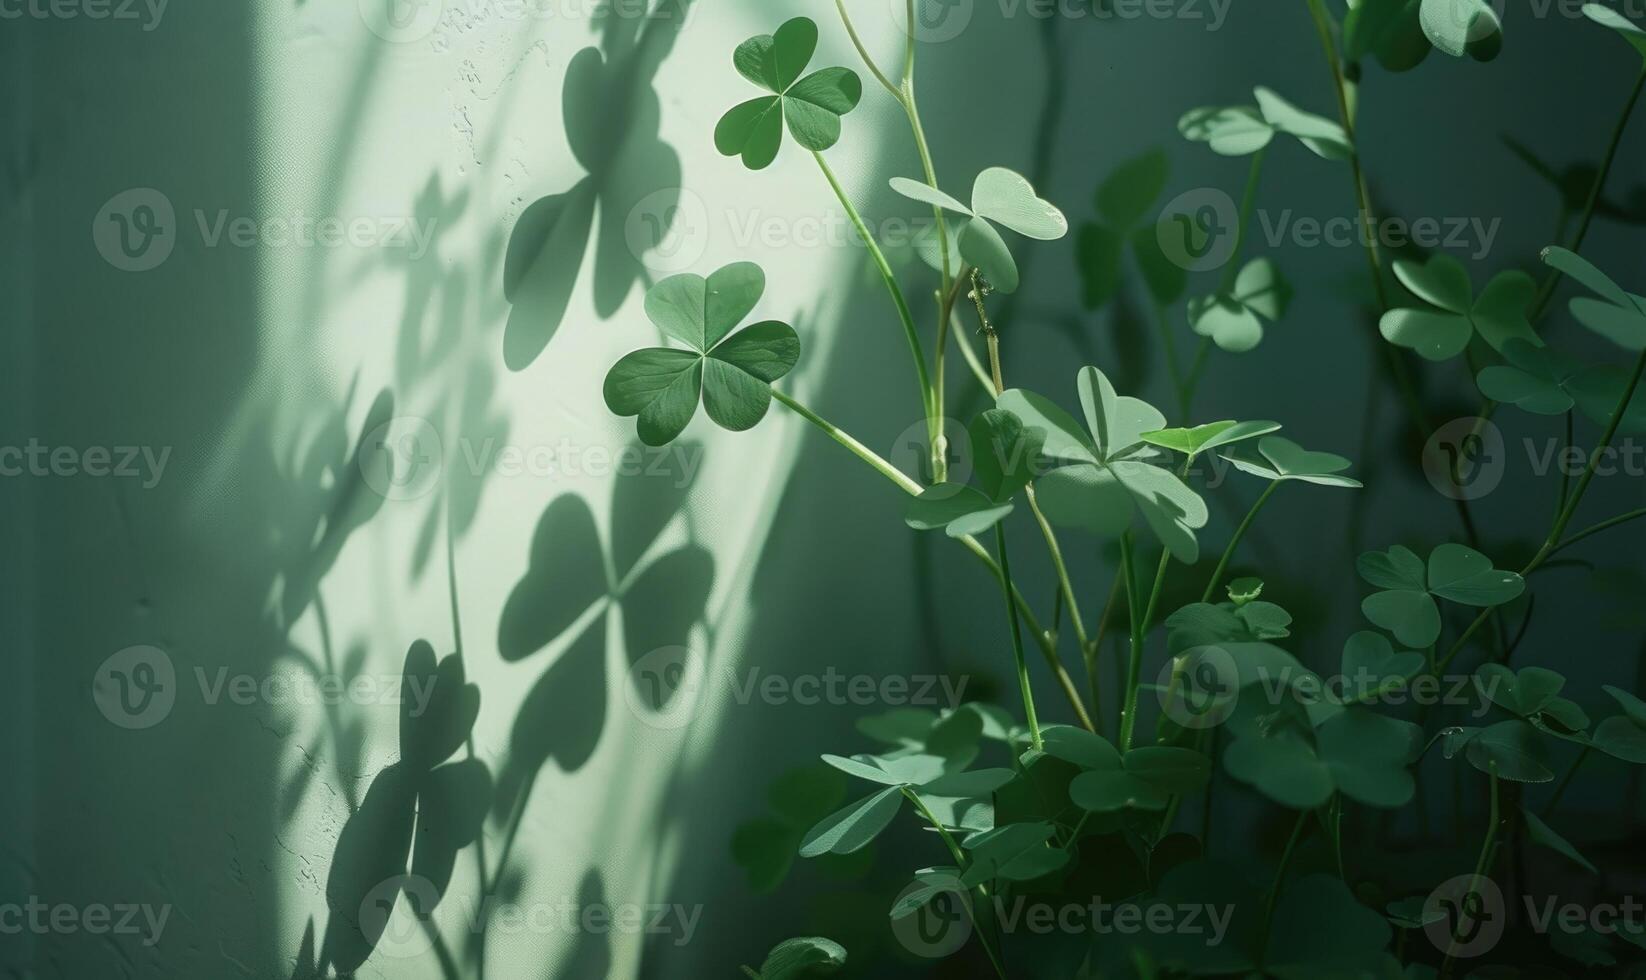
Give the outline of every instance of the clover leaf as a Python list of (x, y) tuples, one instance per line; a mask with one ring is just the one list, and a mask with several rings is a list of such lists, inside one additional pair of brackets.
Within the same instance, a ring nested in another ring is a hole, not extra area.
[(805, 832), (819, 820), (837, 808), (846, 795), (847, 778), (837, 770), (815, 763), (804, 767), (787, 770), (773, 782), (767, 793), (768, 809), (763, 815), (741, 823), (733, 834), (731, 848), (733, 859), (746, 873), (749, 884), (757, 893), (774, 891), (787, 876)]
[(1230, 291), (1191, 300), (1188, 309), (1190, 325), (1196, 333), (1212, 339), (1220, 349), (1233, 353), (1247, 352), (1258, 346), (1264, 335), (1263, 320), (1276, 322), (1284, 316), (1294, 291), (1273, 261), (1267, 258), (1257, 258), (1246, 264), (1239, 272)]
[(1245, 600), (1220, 603), (1191, 603), (1176, 610), (1164, 621), (1168, 631), (1168, 652), (1175, 655), (1191, 648), (1281, 639), (1290, 635), (1291, 615), (1281, 607), (1273, 603), (1257, 600), (1253, 592)]
[(1310, 809), (1324, 804), (1336, 792), (1371, 806), (1390, 808), (1406, 804), (1416, 790), (1408, 765), (1422, 732), (1418, 726), (1359, 708), (1318, 713), (1319, 725), (1310, 726), (1310, 715), (1288, 698), (1275, 707), (1257, 694), (1262, 685), (1246, 689), (1228, 725), (1235, 737), (1224, 755), (1224, 768), (1233, 778), (1253, 786), (1279, 804), (1296, 809)]
[(1353, 464), (1348, 459), (1329, 453), (1303, 450), (1297, 443), (1279, 436), (1266, 436), (1257, 443), (1260, 458), (1224, 453), (1222, 457), (1243, 472), (1275, 482), (1295, 480), (1323, 486), (1358, 488), (1363, 486), (1358, 480), (1338, 475)]
[(1352, 62), (1358, 62), (1368, 54), (1374, 54), (1385, 69), (1394, 72), (1408, 71), (1424, 61), (1433, 48), (1421, 25), (1420, 4), (1407, 0), (1359, 0), (1358, 4), (1352, 3), (1343, 25), (1345, 58)]
[(815, 51), (819, 34), (815, 22), (800, 16), (781, 25), (774, 34), (753, 37), (740, 44), (734, 54), (734, 65), (745, 78), (773, 93), (740, 104), (727, 111), (715, 128), (714, 143), (724, 156), (741, 156), (749, 170), (762, 170), (774, 160), (781, 145), (784, 123), (798, 144), (816, 153), (832, 147), (841, 135), (841, 118), (855, 108), (862, 95), (861, 79), (851, 70), (843, 67), (824, 68), (801, 78)]
[(1507, 364), (1490, 366), (1481, 370), (1476, 380), (1481, 393), (1497, 402), (1514, 405), (1529, 413), (1543, 415), (1560, 415), (1572, 409), (1575, 403), (1574, 391), (1586, 369), (1577, 359), (1548, 347), (1536, 346), (1521, 338), (1508, 339), (1501, 351)]
[(1174, 428), (1142, 433), (1143, 442), (1183, 454), (1190, 460), (1207, 451), (1279, 431), (1282, 427), (1279, 423), (1264, 420), (1247, 422), (1223, 421), (1208, 423), (1191, 428)]
[(969, 853), (969, 865), (961, 878), (962, 885), (972, 887), (996, 879), (1011, 881), (1030, 881), (1058, 871), (1069, 862), (1071, 854), (1053, 843), (1056, 827), (1050, 822), (1010, 824), (970, 836), (962, 845)]
[(1350, 636), (1343, 647), (1341, 669), (1345, 682), (1355, 685), (1344, 692), (1347, 700), (1358, 702), (1372, 701), (1389, 690), (1398, 688), (1421, 671), (1425, 663), (1424, 655), (1414, 651), (1396, 651), (1385, 636), (1371, 631), (1360, 631)]
[(847, 951), (840, 944), (823, 937), (804, 937), (786, 940), (771, 949), (757, 974), (760, 980), (794, 980), (837, 972), (847, 962)]
[(997, 402), (1041, 435), (1043, 456), (1063, 464), (1036, 479), (1036, 489), (1043, 511), (1053, 523), (1079, 527), (1100, 534), (1120, 534), (1139, 510), (1154, 534), (1180, 561), (1191, 564), (1198, 559), (1199, 547), (1193, 531), (1205, 526), (1210, 517), (1204, 501), (1172, 472), (1145, 460), (1155, 452), (1144, 441), (1144, 433), (1158, 432), (1165, 427), (1165, 417), (1141, 399), (1118, 395), (1107, 377), (1093, 366), (1081, 369), (1077, 381), (1086, 429), (1051, 401), (1019, 388), (1002, 393)]
[(1106, 305), (1120, 290), (1125, 254), (1130, 248), (1154, 301), (1163, 306), (1177, 302), (1187, 283), (1187, 270), (1169, 259), (1161, 248), (1157, 222), (1148, 220), (1153, 206), (1165, 188), (1170, 164), (1165, 152), (1157, 148), (1123, 163), (1097, 187), (1095, 202), (1099, 220), (1081, 225), (1076, 244), (1077, 260), (1084, 287), (1084, 303), (1089, 310)]
[(999, 224), (1023, 236), (1039, 240), (1061, 239), (1068, 231), (1067, 220), (1060, 210), (1040, 197), (1026, 178), (1006, 168), (994, 167), (982, 171), (974, 181), (971, 206), (967, 207), (951, 196), (924, 183), (904, 178), (894, 178), (889, 182), (893, 190), (910, 199), (962, 215), (967, 219), (959, 231), (959, 250), (965, 261), (978, 269), (993, 287), (1003, 293), (1014, 293), (1020, 282), (1016, 262), (994, 223)]
[(1226, 156), (1244, 156), (1265, 149), (1277, 133), (1292, 135), (1318, 156), (1331, 160), (1346, 160), (1354, 156), (1354, 149), (1345, 130), (1339, 123), (1300, 109), (1270, 89), (1258, 86), (1254, 91), (1257, 106), (1203, 107), (1192, 110), (1179, 119), (1179, 133), (1191, 141), (1208, 143), (1213, 151)]
[(1503, 27), (1499, 15), (1488, 0), (1422, 0), (1419, 13), (1422, 30), (1434, 47), (1453, 57), (1461, 57), (1467, 54), (1479, 61), (1491, 61), (1501, 52)]
[(904, 521), (912, 528), (923, 531), (944, 528), (949, 537), (960, 538), (985, 532), (1013, 511), (1012, 498), (1032, 480), (1042, 447), (1043, 435), (1037, 430), (1026, 428), (1021, 420), (1009, 410), (991, 409), (978, 416), (969, 428), (974, 471), (981, 488), (955, 483), (941, 483), (928, 488), (910, 502)]
[(866, 846), (886, 828), (896, 816), (904, 799), (901, 786), (891, 785), (876, 793), (852, 803), (823, 819), (810, 830), (801, 842), (799, 853), (801, 857), (816, 857), (826, 853), (851, 854)]
[(1609, 717), (1596, 726), (1592, 742), (1594, 747), (1616, 758), (1635, 764), (1646, 764), (1646, 703), (1634, 695), (1617, 687), (1606, 685), (1603, 689), (1623, 707), (1624, 714)]
[(1393, 546), (1386, 552), (1367, 552), (1357, 560), (1357, 570), (1365, 581), (1383, 590), (1366, 597), (1361, 609), (1370, 621), (1394, 634), (1401, 643), (1414, 648), (1425, 648), (1433, 644), (1440, 634), (1441, 620), (1435, 597), (1473, 607), (1495, 607), (1514, 600), (1524, 591), (1524, 580), (1516, 573), (1495, 569), (1489, 558), (1465, 546), (1451, 543), (1439, 545), (1431, 554), (1426, 568), (1419, 556), (1402, 546)]
[(1449, 760), (1461, 750), (1469, 763), (1482, 772), (1494, 773), (1500, 778), (1513, 781), (1534, 783), (1553, 781), (1554, 775), (1548, 764), (1546, 743), (1532, 724), (1520, 719), (1514, 719), (1483, 728), (1460, 728), (1447, 730), (1443, 751)]
[(1394, 262), (1395, 275), (1412, 293), (1435, 309), (1402, 308), (1389, 311), (1380, 321), (1380, 332), (1390, 343), (1413, 350), (1430, 361), (1445, 361), (1462, 353), (1476, 333), (1494, 349), (1502, 352), (1505, 342), (1516, 337), (1538, 347), (1543, 343), (1532, 330), (1527, 314), (1536, 294), (1536, 283), (1525, 273), (1514, 269), (1495, 276), (1476, 300), (1468, 271), (1459, 260), (1444, 254), (1435, 254), (1424, 265), (1403, 259)]
[(1563, 855), (1591, 873), (1598, 874), (1598, 869), (1567, 840), (1529, 809), (1522, 808), (1522, 816), (1524, 820), (1529, 840)]
[(1587, 3), (1581, 11), (1592, 20), (1617, 32), (1646, 59), (1646, 31), (1611, 8), (1599, 3)]
[(625, 355), (607, 374), (602, 393), (611, 412), (622, 417), (638, 416), (638, 437), (649, 446), (663, 446), (678, 437), (694, 416), (700, 399), (711, 419), (728, 430), (744, 431), (759, 423), (770, 406), (770, 384), (786, 375), (798, 361), (800, 342), (792, 327), (777, 321), (762, 321), (734, 334), (733, 330), (753, 309), (765, 291), (765, 275), (758, 265), (744, 262), (721, 267), (707, 279), (688, 273), (664, 279), (648, 292), (645, 305), (648, 318), (669, 337), (691, 348), (648, 348)]
[(1646, 298), (1627, 292), (1592, 264), (1577, 254), (1561, 248), (1549, 248), (1542, 253), (1545, 263), (1578, 282), (1600, 297), (1576, 297), (1570, 303), (1570, 311), (1579, 322), (1628, 351), (1646, 351)]

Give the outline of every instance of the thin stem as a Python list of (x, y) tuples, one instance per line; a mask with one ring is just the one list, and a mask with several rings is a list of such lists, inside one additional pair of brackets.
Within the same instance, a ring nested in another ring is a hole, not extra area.
[(1253, 505), (1235, 531), (1223, 553), (1201, 598), (1202, 603), (1209, 603), (1239, 543), (1251, 526), (1259, 512), (1280, 486), (1282, 481), (1275, 481), (1270, 483)]
[[(1576, 231), (1567, 248), (1574, 253), (1580, 250), (1592, 223), (1593, 217), (1619, 150), (1622, 138), (1634, 111), (1646, 89), (1646, 68), (1643, 68), (1616, 123), (1601, 165), (1589, 194)], [(1551, 270), (1545, 279), (1530, 317), (1534, 323), (1542, 316), (1553, 296), (1562, 274), (1557, 270)]]
[[(900, 97), (899, 87), (885, 75), (870, 56), (848, 14), (843, 0), (836, 0), (836, 7), (850, 39), (864, 63), (878, 82), (896, 97)], [(912, 22), (909, 26), (912, 35), (913, 26)]]
[(1261, 935), (1265, 937), (1265, 943), (1270, 930), (1273, 914), (1284, 879), (1289, 865), (1310, 815), (1310, 810), (1301, 810), (1284, 848), (1272, 882), (1267, 894), (1263, 914)]
[[(1630, 378), (1599, 442), (1591, 452), (1584, 471), (1540, 549), (1519, 573), (1523, 579), (1537, 569), (1559, 549), (1606, 528), (1598, 525), (1562, 542), (1561, 538), (1572, 519), (1597, 471), (1602, 455), (1614, 439), (1646, 369), (1646, 350), (1637, 360)], [(1454, 642), (1438, 666), (1443, 670), (1461, 650), (1466, 642), (1484, 623), (1493, 610), (1489, 607), (1480, 613)], [(1622, 521), (1602, 522), (1609, 527)]]
[[(905, 797), (910, 800), (922, 817), (927, 820), (939, 835), (949, 850), (958, 868), (963, 872), (969, 867), (969, 863), (960, 847), (942, 823), (929, 809), (919, 795), (906, 786), (902, 791)], [(1007, 974), (984, 929), (978, 929), (978, 937), (998, 976), (1005, 980)], [(988, 902), (989, 891), (986, 885), (980, 884), (974, 888), (983, 904)]]
[(995, 525), (996, 547), (1001, 573), (1002, 587), (1010, 625), (1014, 656), (1032, 748), (1038, 751), (1043, 749), (1043, 745), (1022, 641), (1017, 605), (1013, 600), (1013, 589), (1004, 525), (1001, 521)]
[(893, 272), (878, 244), (821, 153), (813, 151), (814, 158), (868, 250), (890, 293), (903, 326), (914, 363), (929, 430), (935, 431), (935, 419), (932, 413), (934, 403), (931, 382), (911, 311)]
[(1562, 550), (1582, 540), (1610, 529), (1627, 523), (1646, 515), (1646, 508), (1642, 508), (1599, 522), (1573, 534), (1556, 545), (1549, 553), (1550, 557)]
[(1585, 744), (1570, 766), (1551, 797), (1542, 809), (1543, 816), (1547, 816), (1554, 811), (1579, 769), (1589, 756), (1591, 747)]
[[(923, 491), (922, 487), (853, 437), (780, 390), (773, 387), (772, 392), (774, 399), (820, 429), (838, 443), (911, 496), (917, 496)], [(1075, 712), (1079, 723), (1088, 730), (1096, 731), (1071, 677), (1058, 661), (1054, 645), (1034, 615), (1027, 601), (1019, 591), (1011, 587), (1019, 615), (1033, 637)], [(1007, 584), (1001, 569), (989, 552), (975, 537), (968, 535), (957, 540), (984, 564), (997, 581)]]
[(1058, 580), (1062, 600), (1067, 607), (1071, 624), (1074, 630), (1079, 647), (1084, 652), (1089, 643), (1080, 609), (1059, 541), (1053, 528), (1038, 504), (1033, 486), (1029, 485), (1025, 490), (1031, 511), (1042, 533)]
[[(1496, 764), (1492, 763), (1489, 770), (1490, 782), (1490, 822), (1470, 884), (1470, 891), (1478, 890), (1479, 881), (1484, 873), (1497, 836), (1500, 817), (1499, 790), (1499, 779), (1496, 769)], [(1448, 945), (1439, 974), (1443, 978), (1449, 976), (1457, 945), (1457, 938), (1454, 932)]]
[(1141, 685), (1141, 666), (1147, 634), (1160, 599), (1171, 555), (1169, 550), (1163, 550), (1150, 593), (1140, 619), (1134, 622), (1124, 702), (1121, 719), (1120, 746), (1122, 751), (1130, 750), (1133, 739)]

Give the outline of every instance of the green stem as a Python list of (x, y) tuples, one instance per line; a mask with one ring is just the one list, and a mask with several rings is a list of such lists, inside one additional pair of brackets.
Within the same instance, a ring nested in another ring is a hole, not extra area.
[(1170, 550), (1163, 550), (1151, 591), (1145, 606), (1139, 611), (1133, 576), (1133, 556), (1128, 536), (1122, 536), (1122, 557), (1128, 589), (1128, 603), (1131, 613), (1131, 641), (1119, 736), (1119, 746), (1122, 752), (1130, 749), (1134, 735), (1141, 680), (1141, 666), (1148, 627), (1158, 604), (1170, 558)]
[(1646, 508), (1628, 512), (1595, 524), (1573, 534), (1555, 546), (1549, 553), (1551, 557), (1558, 552), (1582, 540), (1610, 529), (1632, 521), (1646, 515)]
[(870, 254), (891, 295), (904, 329), (917, 374), (917, 378), (933, 444), (937, 444), (932, 384), (911, 311), (893, 272), (881, 249), (821, 153), (813, 151), (813, 156)]
[(820, 429), (871, 467), (911, 495), (917, 496), (924, 490), (921, 486), (848, 433), (824, 419), (776, 387), (771, 389), (773, 398)]
[(1266, 947), (1274, 912), (1287, 869), (1297, 847), (1310, 814), (1309, 809), (1300, 812), (1285, 846), (1265, 901), (1262, 923), (1261, 935), (1265, 938), (1264, 943)]
[[(1601, 165), (1589, 194), (1576, 231), (1567, 249), (1575, 253), (1580, 250), (1592, 223), (1593, 217), (1619, 150), (1622, 138), (1634, 111), (1646, 89), (1646, 68), (1643, 68), (1616, 123)], [(1553, 296), (1561, 277), (1559, 270), (1551, 270), (1545, 279), (1530, 317), (1534, 323), (1542, 316)]]
[(1274, 480), (1258, 498), (1237, 528), (1221, 556), (1201, 599), (1201, 603), (1209, 603), (1238, 545), (1253, 523), (1259, 512), (1282, 483)]
[[(1614, 439), (1646, 369), (1646, 350), (1637, 360), (1630, 378), (1598, 444), (1591, 452), (1585, 469), (1540, 549), (1520, 572), (1522, 578), (1531, 574), (1561, 548), (1605, 528), (1599, 525), (1583, 532), (1562, 543), (1561, 539), (1597, 471), (1602, 455)], [(1477, 616), (1451, 646), (1439, 665), (1442, 671), (1461, 650), (1466, 642), (1484, 623), (1493, 610), (1487, 607)], [(1622, 521), (1602, 522), (1608, 527)]]
[(1012, 582), (1004, 527), (1003, 522), (995, 525), (997, 555), (1001, 573), (1002, 586), (1010, 627), (1014, 656), (1027, 723), (1030, 732), (1032, 748), (1038, 751), (1043, 749), (1043, 745), (1023, 646), (1017, 605), (1013, 600), (1014, 588)]
[(1591, 747), (1585, 744), (1568, 769), (1560, 783), (1542, 810), (1543, 815), (1547, 816), (1553, 812), (1579, 769), (1589, 756)]
[(867, 68), (878, 82), (896, 97), (900, 97), (899, 88), (881, 70), (869, 55), (848, 14), (843, 0), (836, 0), (836, 7), (850, 39)]
[(1058, 580), (1060, 591), (1069, 614), (1079, 647), (1084, 652), (1088, 645), (1088, 638), (1077, 598), (1066, 565), (1061, 546), (1054, 530), (1039, 506), (1033, 486), (1029, 485), (1025, 490), (1031, 511), (1042, 533)]
[[(961, 848), (948, 831), (924, 803), (918, 795), (908, 787), (904, 787), (902, 791), (905, 797), (910, 800), (917, 810), (937, 832), (949, 850), (958, 868), (963, 872), (968, 868), (969, 864)], [(979, 939), (997, 974), (1002, 980), (1006, 980), (1006, 974), (1002, 962), (993, 947), (985, 930), (980, 928), (977, 932)], [(989, 890), (986, 885), (980, 884), (975, 887), (978, 900), (986, 906), (989, 899)]]
[[(1500, 817), (1499, 790), (1499, 779), (1494, 762), (1489, 770), (1490, 782), (1490, 822), (1470, 884), (1471, 891), (1476, 890), (1480, 879), (1484, 873), (1497, 836)], [(1449, 976), (1456, 949), (1457, 938), (1454, 932), (1448, 945), (1439, 975), (1444, 978)]]

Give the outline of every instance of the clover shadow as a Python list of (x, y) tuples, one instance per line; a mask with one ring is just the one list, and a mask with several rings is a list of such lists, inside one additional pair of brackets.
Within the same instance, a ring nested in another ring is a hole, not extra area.
[(661, 105), (651, 83), (684, 23), (692, 0), (665, 0), (643, 20), (604, 9), (602, 46), (584, 48), (569, 62), (562, 89), (563, 120), (571, 153), (586, 174), (568, 190), (540, 198), (523, 210), (511, 234), (504, 258), (503, 294), (512, 307), (503, 336), (503, 361), (510, 371), (524, 370), (543, 352), (563, 322), (584, 261), (590, 238), (595, 238), (593, 297), (597, 316), (604, 320), (617, 312), (635, 284), (648, 278), (627, 225), (643, 204), (653, 241), (660, 241), (674, 223), (681, 191), (682, 167), (677, 152), (660, 138)]
[[(512, 731), (507, 761), (501, 768), (496, 804), (498, 814), (515, 810), (539, 770), (553, 758), (566, 773), (580, 769), (592, 755), (606, 726), (607, 634), (614, 616), (619, 620), (629, 666), (663, 647), (685, 647), (692, 627), (704, 618), (716, 568), (710, 552), (693, 542), (669, 544), (665, 534), (686, 503), (694, 472), (683, 467), (670, 473), (648, 465), (640, 472), (618, 477), (613, 484), (610, 542), (603, 540), (591, 509), (581, 497), (565, 494), (548, 504), (532, 536), (527, 570), (506, 601), (499, 623), (498, 649), (505, 661), (520, 661), (553, 644), (562, 648), (525, 697)], [(631, 443), (625, 458), (688, 461), (701, 457), (702, 447), (693, 443), (658, 451)], [(631, 671), (634, 693), (652, 710), (665, 706), (674, 693), (651, 690)]]

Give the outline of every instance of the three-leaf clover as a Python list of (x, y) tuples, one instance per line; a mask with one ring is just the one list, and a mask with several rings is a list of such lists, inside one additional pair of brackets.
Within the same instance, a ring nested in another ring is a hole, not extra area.
[(1295, 442), (1280, 436), (1264, 436), (1258, 443), (1259, 458), (1235, 453), (1220, 454), (1226, 460), (1243, 472), (1275, 482), (1298, 481), (1319, 485), (1348, 488), (1359, 488), (1363, 486), (1359, 481), (1339, 474), (1353, 465), (1350, 460), (1336, 454), (1305, 450)]
[(1634, 351), (1646, 350), (1646, 298), (1627, 292), (1591, 263), (1574, 253), (1562, 248), (1548, 248), (1543, 253), (1543, 260), (1552, 267), (1577, 281), (1599, 297), (1577, 297), (1572, 300), (1569, 308), (1574, 317), (1588, 328), (1627, 350)]
[(1292, 297), (1292, 288), (1273, 261), (1265, 257), (1252, 260), (1241, 269), (1228, 292), (1192, 299), (1188, 308), (1190, 325), (1197, 334), (1210, 338), (1224, 351), (1235, 353), (1247, 352), (1258, 346), (1264, 335), (1263, 321), (1277, 322), (1284, 316)]
[(765, 275), (758, 265), (744, 262), (723, 267), (706, 279), (690, 273), (664, 279), (648, 292), (645, 306), (648, 317), (665, 334), (691, 348), (649, 348), (627, 354), (608, 372), (603, 389), (605, 401), (614, 415), (638, 417), (638, 435), (649, 446), (663, 446), (678, 437), (694, 416), (700, 399), (709, 417), (726, 429), (743, 432), (762, 420), (771, 402), (770, 385), (793, 369), (800, 352), (799, 338), (791, 327), (779, 321), (761, 321), (733, 335), (732, 331), (753, 309), (765, 291)]
[(1204, 424), (1190, 428), (1172, 428), (1143, 433), (1140, 438), (1148, 444), (1181, 453), (1191, 461), (1199, 455), (1214, 449), (1279, 431), (1281, 424), (1266, 420), (1244, 421), (1226, 420)]
[(774, 160), (782, 141), (784, 122), (796, 141), (807, 149), (818, 153), (834, 145), (841, 135), (841, 118), (857, 106), (862, 94), (861, 80), (852, 70), (842, 67), (824, 68), (801, 78), (815, 51), (819, 33), (815, 22), (802, 16), (786, 21), (773, 35), (760, 35), (744, 41), (734, 52), (734, 65), (745, 78), (773, 93), (736, 105), (721, 118), (714, 132), (715, 147), (725, 156), (741, 156), (745, 165), (752, 170), (762, 170)]
[(1208, 143), (1213, 151), (1225, 156), (1245, 156), (1265, 149), (1277, 134), (1284, 133), (1296, 138), (1320, 157), (1331, 160), (1347, 160), (1355, 154), (1345, 129), (1339, 123), (1300, 109), (1270, 89), (1261, 86), (1253, 90), (1257, 106), (1203, 107), (1191, 110), (1178, 120), (1179, 133), (1191, 141)]
[(906, 524), (919, 531), (943, 528), (950, 537), (960, 538), (985, 532), (1013, 511), (1012, 498), (1032, 480), (1044, 440), (1042, 433), (1026, 427), (1016, 415), (1001, 409), (991, 409), (980, 414), (969, 427), (974, 472), (980, 487), (944, 482), (928, 488), (908, 504)]
[(1489, 558), (1465, 546), (1449, 542), (1435, 548), (1426, 565), (1415, 553), (1397, 544), (1385, 552), (1367, 552), (1357, 559), (1357, 571), (1365, 581), (1384, 590), (1371, 594), (1362, 602), (1362, 611), (1370, 621), (1393, 634), (1402, 643), (1413, 648), (1425, 648), (1436, 642), (1442, 626), (1436, 598), (1474, 607), (1496, 607), (1512, 601), (1524, 591), (1524, 581), (1518, 573), (1495, 569)]
[(1416, 789), (1409, 767), (1412, 751), (1422, 736), (1419, 726), (1359, 708), (1321, 712), (1318, 726), (1311, 725), (1311, 714), (1289, 696), (1273, 707), (1258, 695), (1263, 685), (1247, 687), (1227, 725), (1234, 738), (1223, 757), (1224, 768), (1233, 778), (1253, 786), (1278, 804), (1296, 809), (1311, 809), (1322, 805), (1337, 792), (1368, 805), (1387, 808), (1405, 805)]
[(1164, 810), (1172, 797), (1192, 793), (1203, 787), (1210, 775), (1210, 759), (1191, 749), (1169, 746), (1146, 746), (1132, 749), (1123, 754), (1103, 737), (1071, 726), (1050, 726), (1042, 731), (1046, 754), (1075, 765), (1083, 771), (1070, 782), (1069, 796), (1076, 805), (1091, 812), (1108, 813), (1125, 809)]
[[(1475, 675), (1477, 687), (1484, 697), (1505, 710), (1529, 721), (1541, 729), (1563, 737), (1583, 732), (1589, 727), (1589, 717), (1576, 703), (1558, 695), (1565, 683), (1565, 677), (1550, 669), (1534, 666), (1522, 668), (1518, 673), (1500, 663), (1488, 663), (1478, 668)], [(1550, 722), (1557, 726), (1551, 729)]]
[(1170, 260), (1162, 249), (1157, 222), (1147, 220), (1155, 202), (1166, 187), (1169, 161), (1163, 150), (1156, 149), (1123, 163), (1097, 187), (1095, 201), (1100, 220), (1081, 225), (1076, 242), (1077, 261), (1084, 284), (1084, 306), (1096, 310), (1111, 300), (1120, 289), (1125, 255), (1129, 246), (1153, 299), (1163, 307), (1176, 302), (1186, 287), (1187, 272), (1181, 265)]
[(1191, 564), (1198, 559), (1199, 547), (1193, 531), (1205, 526), (1210, 517), (1204, 501), (1172, 472), (1145, 460), (1155, 452), (1144, 441), (1144, 433), (1159, 433), (1166, 423), (1162, 413), (1138, 398), (1118, 396), (1108, 378), (1094, 366), (1081, 369), (1077, 382), (1086, 428), (1045, 397), (1017, 388), (1001, 394), (997, 404), (1015, 414), (1027, 428), (1041, 433), (1044, 456), (1064, 464), (1037, 478), (1036, 487), (1043, 510), (1052, 522), (1080, 527), (1101, 534), (1117, 534), (1129, 527), (1134, 513), (1140, 511), (1156, 537), (1182, 562)]
[(1241, 602), (1207, 603), (1190, 603), (1173, 612), (1165, 621), (1168, 632), (1168, 651), (1174, 655), (1194, 648), (1279, 639), (1289, 636), (1292, 617), (1284, 608), (1274, 603), (1258, 600), (1254, 596)]
[(1026, 237), (1045, 241), (1061, 239), (1068, 231), (1067, 219), (1058, 208), (1038, 196), (1027, 179), (1007, 168), (993, 167), (981, 172), (974, 182), (970, 208), (940, 190), (909, 178), (894, 178), (889, 182), (892, 189), (905, 197), (961, 215), (967, 219), (959, 233), (959, 248), (962, 258), (980, 271), (993, 287), (1003, 293), (1015, 292), (1020, 281), (1016, 262), (994, 222)]
[(1476, 332), (1495, 350), (1501, 351), (1508, 339), (1519, 338), (1535, 346), (1543, 346), (1528, 321), (1528, 310), (1536, 295), (1536, 284), (1529, 275), (1516, 269), (1496, 275), (1476, 299), (1469, 272), (1458, 259), (1438, 253), (1423, 264), (1398, 259), (1394, 264), (1395, 275), (1410, 291), (1434, 309), (1407, 308), (1391, 310), (1380, 320), (1380, 332), (1392, 344), (1411, 349), (1430, 361), (1444, 361), (1462, 354)]
[[(1548, 347), (1535, 347), (1519, 339), (1512, 339), (1505, 344), (1502, 354), (1508, 364), (1487, 366), (1477, 375), (1477, 385), (1482, 394), (1498, 402), (1510, 404), (1530, 413), (1544, 415), (1559, 415), (1576, 408), (1598, 423), (1605, 424), (1610, 420), (1630, 380), (1630, 371), (1618, 365), (1586, 366), (1574, 358)], [(1646, 397), (1636, 395), (1626, 410), (1620, 425), (1622, 431), (1646, 430)]]
[(1443, 744), (1444, 755), (1449, 759), (1462, 752), (1469, 763), (1479, 770), (1511, 781), (1535, 783), (1553, 781), (1554, 775), (1548, 762), (1547, 743), (1536, 727), (1524, 720), (1513, 719), (1482, 728), (1469, 727), (1446, 729)]

